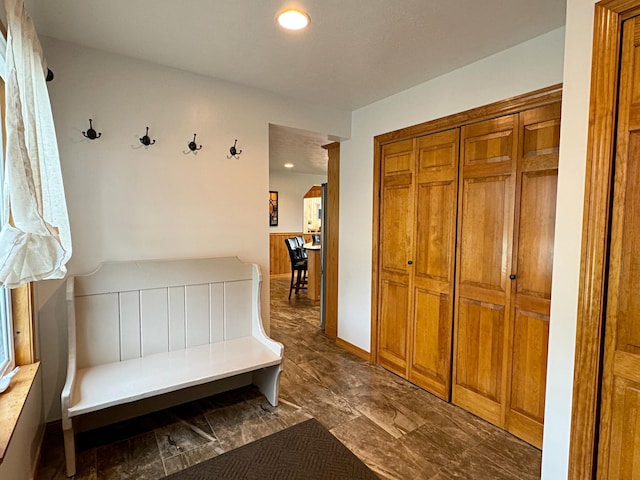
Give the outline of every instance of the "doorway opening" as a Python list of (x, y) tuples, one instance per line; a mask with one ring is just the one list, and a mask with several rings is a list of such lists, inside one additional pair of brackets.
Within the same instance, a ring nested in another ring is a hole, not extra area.
[[(296, 288), (290, 302), (309, 303), (313, 306), (319, 306), (318, 325), (330, 338), (337, 338), (337, 279), (338, 257), (339, 144), (327, 134), (322, 134), (285, 126), (269, 124), (269, 197), (277, 199), (277, 222), (273, 222), (273, 208), (270, 201), (270, 278), (290, 278), (286, 294), (290, 292), (295, 284), (304, 288)], [(285, 240), (296, 237), (305, 262), (304, 283), (300, 286), (297, 275), (292, 275), (292, 261)], [(272, 295), (280, 290), (275, 289)]]

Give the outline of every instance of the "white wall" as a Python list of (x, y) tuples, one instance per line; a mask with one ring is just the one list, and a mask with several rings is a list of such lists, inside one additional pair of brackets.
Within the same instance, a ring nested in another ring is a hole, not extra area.
[(564, 28), (560, 28), (537, 38), (355, 111), (353, 115), (351, 140), (341, 143), (339, 305), (338, 337), (370, 352), (371, 256), (373, 159), (373, 136), (459, 112), (562, 82)]
[(594, 6), (595, 0), (568, 0), (566, 30), (562, 116), (554, 260), (546, 399), (542, 472), (543, 479), (553, 480), (567, 477), (569, 448), (575, 345), (584, 189), (592, 49)]
[[(430, 82), (354, 112), (351, 140), (342, 144), (341, 157), (347, 160), (341, 165), (342, 183), (350, 186), (341, 190), (341, 236), (347, 238), (359, 232), (371, 230), (371, 218), (360, 214), (372, 208), (372, 183), (373, 135), (436, 118), (563, 81), (563, 113), (561, 137), (557, 214), (550, 330), (548, 370), (542, 469), (542, 478), (546, 480), (567, 478), (568, 465), (577, 306), (587, 138), (594, 0), (567, 0), (566, 40), (563, 28)], [(339, 337), (368, 350), (370, 341), (369, 332), (370, 301), (369, 278), (361, 278), (365, 272), (370, 275), (371, 255), (367, 236), (359, 236), (361, 242), (358, 247), (341, 240), (340, 264)]]
[(303, 205), (303, 197), (313, 185), (320, 185), (327, 182), (327, 175), (322, 175), (300, 174), (284, 172), (271, 172), (269, 182), (270, 190), (274, 191), (278, 191), (278, 204), (279, 222), (277, 227), (270, 227), (270, 233), (285, 232), (299, 232), (303, 231), (303, 222), (304, 218)]
[[(244, 261), (258, 263), (265, 274), (269, 272), (269, 228), (267, 219), (269, 182), (269, 122), (312, 131), (322, 131), (341, 137), (350, 137), (350, 112), (303, 104), (283, 97), (189, 73), (42, 37), (45, 56), (56, 77), (49, 87), (56, 127), (70, 218), (74, 252), (68, 268), (70, 273), (91, 272), (101, 261), (116, 260), (237, 255)], [(47, 420), (59, 417), (59, 395), (66, 369), (65, 309), (61, 282), (41, 282), (37, 288), (45, 397), (45, 412)], [(87, 129), (89, 117), (103, 137), (93, 141), (85, 139), (80, 132)], [(183, 153), (194, 132), (204, 148), (196, 155)], [(263, 287), (262, 311), (268, 327), (269, 309), (269, 285), (266, 281)], [(138, 140), (145, 132), (146, 125), (158, 143), (145, 149)], [(240, 159), (226, 159), (235, 138), (243, 152)]]
[[(266, 208), (265, 203), (268, 181), (268, 123), (286, 124), (313, 131), (326, 131), (341, 137), (349, 137), (348, 113), (297, 104), (292, 101), (221, 82), (43, 38), (45, 52), (57, 78), (50, 86), (70, 212), (75, 253), (69, 266), (71, 272), (87, 271), (103, 260), (200, 255), (240, 254), (243, 259), (259, 263), (266, 272), (268, 262)], [(353, 112), (352, 140), (341, 143), (341, 172), (339, 337), (369, 351), (373, 135), (451, 114), (563, 81), (564, 28), (548, 34)], [(558, 215), (549, 359), (549, 369), (542, 478), (566, 478), (575, 332), (575, 324), (589, 80), (593, 1), (568, 0)], [(60, 282), (44, 282), (38, 285), (46, 416), (49, 421), (59, 415), (56, 397), (64, 374), (65, 349)], [(147, 124), (159, 142), (148, 150), (133, 149)], [(104, 137), (92, 143), (80, 137), (90, 115)], [(195, 130), (204, 148), (197, 156), (181, 154)], [(226, 160), (227, 150), (236, 136), (244, 152), (241, 160)]]

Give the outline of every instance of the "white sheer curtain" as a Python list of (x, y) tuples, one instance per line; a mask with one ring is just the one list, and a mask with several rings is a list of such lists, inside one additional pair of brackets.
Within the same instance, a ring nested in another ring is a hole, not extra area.
[(12, 288), (31, 281), (64, 277), (66, 273), (65, 265), (72, 253), (69, 223), (53, 119), (45, 78), (47, 70), (42, 51), (32, 20), (26, 12), (22, 0), (5, 0), (7, 23), (7, 39), (5, 85), (6, 100), (5, 119), (7, 139), (3, 197), (10, 205), (13, 226), (9, 225), (5, 217), (0, 234), (0, 284)]

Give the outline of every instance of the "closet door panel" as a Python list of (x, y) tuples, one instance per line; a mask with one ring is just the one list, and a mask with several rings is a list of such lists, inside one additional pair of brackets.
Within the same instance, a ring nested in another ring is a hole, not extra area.
[[(401, 141), (395, 131), (381, 140), (376, 162), (380, 176), (377, 260), (376, 343), (378, 363), (436, 395), (454, 403), (533, 444), (541, 446), (546, 378), (560, 125), (560, 102)], [(627, 327), (618, 333), (629, 340), (626, 346), (637, 345), (640, 353), (640, 328)]]
[(513, 347), (511, 359), (511, 391), (509, 401), (509, 411), (507, 427), (522, 438), (541, 448), (544, 414), (547, 366), (547, 354), (549, 331), (549, 317), (515, 307), (513, 335)]
[(637, 239), (640, 235), (640, 157), (640, 16), (624, 22), (620, 77), (617, 139), (614, 172), (613, 198), (606, 308), (603, 373), (601, 393), (601, 407), (598, 452), (598, 479), (614, 479), (640, 478), (640, 294), (640, 243)]
[[(612, 267), (612, 274), (616, 275), (615, 284), (610, 284), (609, 298), (616, 303), (610, 310), (617, 317), (614, 326), (616, 339), (611, 341), (618, 357), (618, 352), (623, 352), (635, 356), (640, 362), (640, 296), (637, 292), (640, 288), (640, 244), (637, 239), (640, 234), (640, 189), (638, 185), (640, 181), (640, 130), (629, 133), (628, 142), (628, 158), (626, 164), (619, 169), (621, 177), (625, 177), (625, 193), (618, 195), (617, 215), (613, 220), (619, 224), (618, 236), (612, 240), (612, 249), (615, 248), (620, 263)], [(635, 109), (640, 117), (640, 104)]]
[(514, 121), (513, 116), (509, 116), (471, 125), (465, 127), (464, 156), (464, 167), (487, 164), (513, 161), (514, 132)]
[(612, 436), (611, 443), (608, 450), (609, 454), (608, 474), (601, 474), (602, 478), (633, 479), (640, 477), (640, 383), (619, 377), (615, 379), (612, 393), (613, 407), (611, 418), (611, 429), (616, 434)]
[(548, 340), (555, 226), (557, 175), (560, 129), (560, 103), (525, 111), (520, 114), (521, 142), (517, 175), (515, 204), (514, 259), (512, 270), (512, 308), (509, 325), (511, 333), (509, 366), (507, 380), (509, 391), (506, 408), (506, 429), (541, 449), (542, 443), (546, 381)]
[(414, 146), (413, 139), (384, 146), (382, 150), (382, 182), (380, 218), (380, 271), (378, 308), (379, 314), (378, 337), (378, 359), (381, 365), (402, 376), (407, 377), (409, 319), (411, 271), (409, 261), (413, 246), (413, 190)]
[(436, 293), (417, 288), (415, 292), (414, 339), (414, 348), (411, 360), (410, 380), (442, 398), (448, 398), (449, 394), (448, 390), (450, 373), (451, 337), (451, 299), (449, 295)]
[(503, 367), (505, 314), (504, 307), (466, 299), (460, 299), (456, 328), (456, 337), (458, 348), (455, 367), (456, 383), (453, 395), (454, 402), (494, 423), (500, 423), (502, 396), (502, 371)]
[(451, 264), (453, 260), (453, 247), (451, 243), (451, 233), (455, 227), (455, 184), (452, 180), (444, 182), (435, 182), (428, 185), (420, 184), (417, 188), (417, 217), (416, 260), (415, 264), (416, 274), (437, 283), (443, 282), (447, 284), (451, 282)]
[(410, 219), (401, 214), (410, 208), (411, 196), (411, 187), (406, 185), (387, 185), (384, 191), (382, 202), (384, 206), (382, 225), (383, 240), (382, 245), (382, 268), (388, 271), (392, 271), (403, 275), (408, 273), (407, 264), (407, 254), (406, 247), (409, 240), (411, 224)]
[(478, 287), (504, 292), (506, 280), (505, 275), (508, 257), (505, 239), (510, 225), (508, 214), (511, 210), (509, 206), (509, 197), (511, 193), (510, 183), (510, 176), (505, 175), (494, 177), (485, 177), (465, 179), (463, 186), (461, 229), (459, 244), (460, 248), (460, 285), (473, 285)]
[(556, 196), (557, 186), (557, 169), (532, 172), (524, 172), (522, 176), (520, 219), (518, 231), (517, 278), (516, 294), (526, 295), (550, 301), (553, 258), (553, 245), (555, 229)]
[(453, 402), (499, 426), (504, 424), (505, 373), (508, 350), (508, 316), (510, 309), (510, 285), (508, 276), (511, 266), (513, 223), (514, 180), (517, 156), (518, 116), (511, 115), (463, 127), (461, 135), (462, 161), (460, 180), (457, 251), (456, 308), (454, 346), (454, 366), (452, 396)]
[(409, 312), (408, 307), (408, 285), (390, 280), (383, 280), (381, 287), (380, 310), (381, 322), (379, 330), (379, 359), (381, 364), (387, 368), (403, 376), (406, 376), (407, 354), (407, 320)]
[(450, 399), (452, 340), (455, 231), (457, 197), (457, 178), (459, 151), (459, 129), (454, 129), (418, 138), (417, 143), (415, 190), (415, 237), (413, 282), (412, 347), (409, 369), (409, 379), (434, 394), (446, 400)]
[(523, 131), (521, 135), (523, 144), (521, 156), (522, 161), (526, 162), (532, 159), (538, 161), (542, 160), (545, 156), (552, 160), (557, 157), (559, 152), (560, 134), (560, 122), (561, 104), (557, 103), (546, 106), (526, 111), (520, 114)]

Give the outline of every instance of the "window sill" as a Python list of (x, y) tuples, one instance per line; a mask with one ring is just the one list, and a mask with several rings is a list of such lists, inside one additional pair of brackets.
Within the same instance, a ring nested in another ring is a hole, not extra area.
[(10, 388), (0, 395), (0, 465), (3, 460), (12, 436), (15, 429), (39, 368), (40, 362), (36, 362), (28, 365), (21, 366), (19, 372), (13, 377)]

